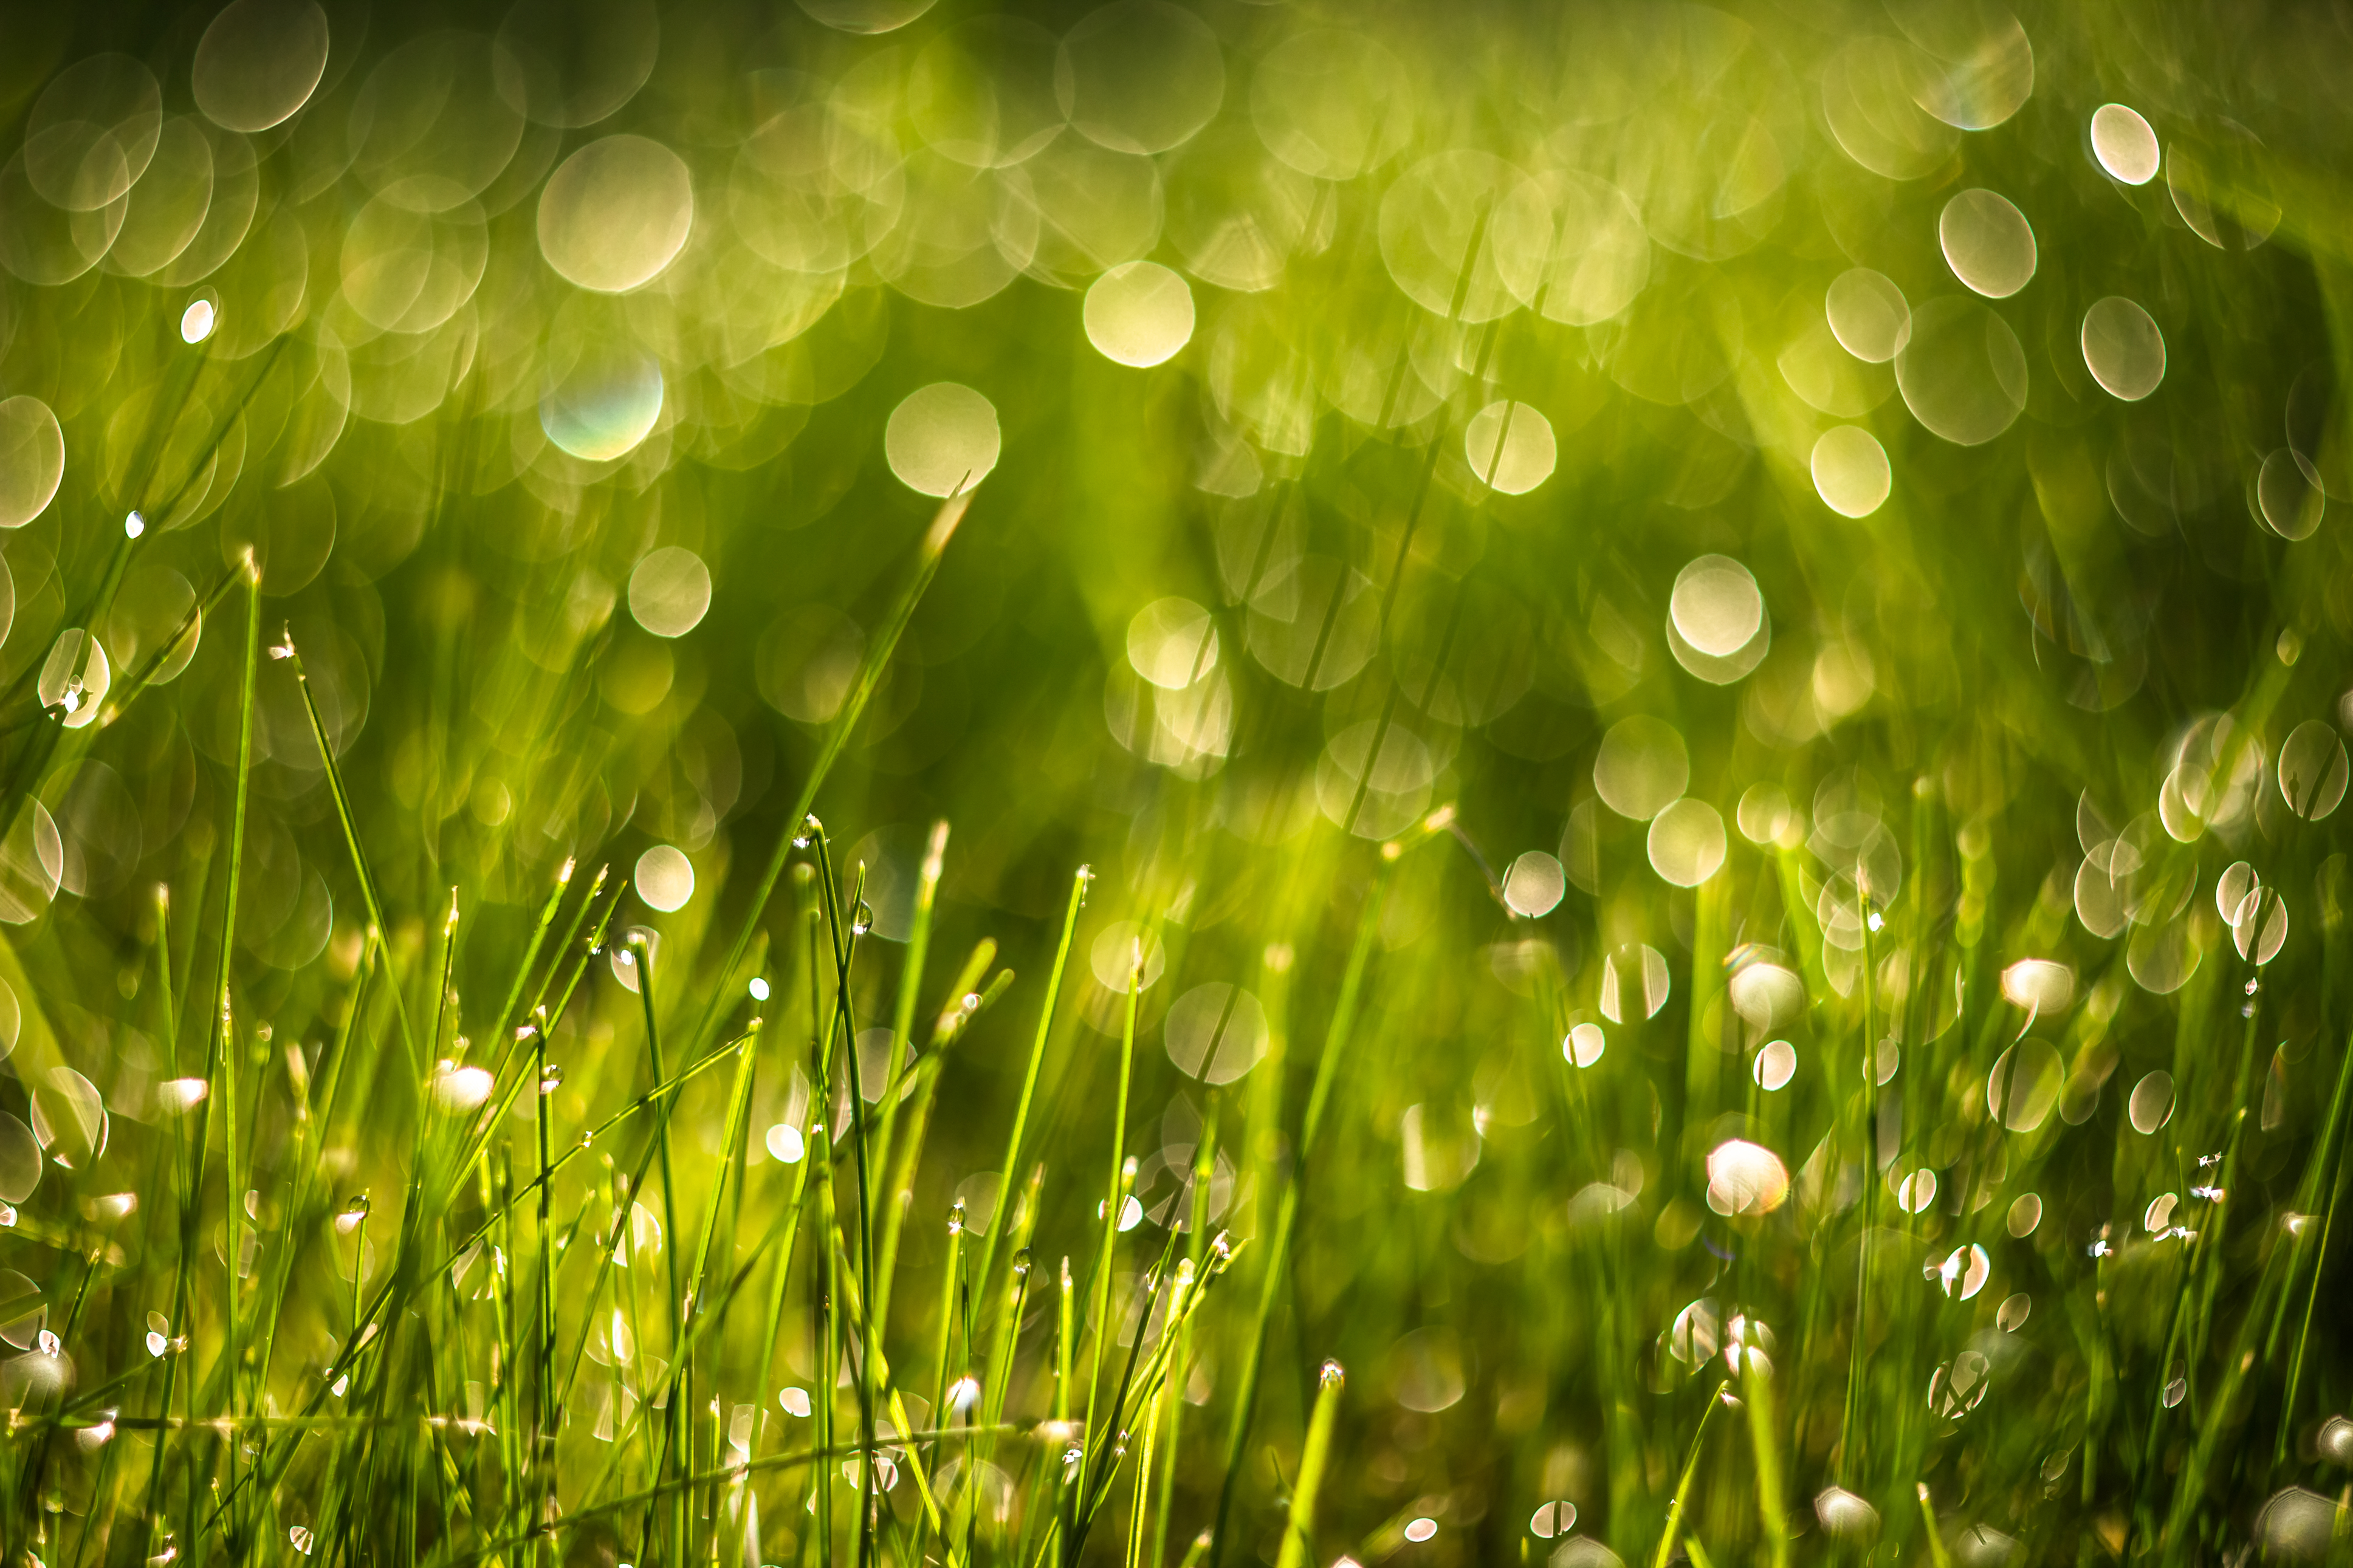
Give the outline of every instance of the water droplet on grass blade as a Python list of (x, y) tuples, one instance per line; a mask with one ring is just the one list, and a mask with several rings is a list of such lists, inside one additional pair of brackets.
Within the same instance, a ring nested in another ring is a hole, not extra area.
[(1876, 1510), (1863, 1499), (1841, 1488), (1832, 1486), (1819, 1493), (1813, 1501), (1817, 1518), (1827, 1533), (1844, 1539), (1867, 1539), (1877, 1536), (1881, 1519)]

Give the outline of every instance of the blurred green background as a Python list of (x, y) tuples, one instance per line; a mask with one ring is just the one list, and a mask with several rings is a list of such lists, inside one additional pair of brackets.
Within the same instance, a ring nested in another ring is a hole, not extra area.
[[(754, 1281), (697, 1352), (691, 1453), (770, 1457), (804, 1446), (825, 1335), (813, 1279), (763, 1273), (844, 1051), (880, 1094), (933, 822), (951, 825), (912, 1041), (929, 1115), (881, 1346), (923, 1411), (947, 1384), (942, 1219), (961, 1200), (980, 1345), (1008, 1287), (1005, 1145), (1038, 1028), (1040, 1080), (1013, 1181), (1045, 1164), (1032, 1251), (1092, 1284), (1107, 1163), (1134, 1154), (1139, 1218), (1103, 1264), (1123, 1300), (1194, 1205), (1187, 1173), (1211, 1140), (1202, 1215), (1243, 1245), (1173, 1373), (1150, 1497), (1121, 1475), (1088, 1557), (1179, 1557), (1278, 1561), (1320, 1364), (1348, 1369), (1309, 1551), (1316, 1562), (2055, 1561), (2345, 1553), (2345, 821), (2348, 593), (2346, 10), (1947, 3), (1322, 7), (1123, 0), (992, 14), (950, 0), (414, 7), (245, 0), (0, 12), (0, 563), (4, 563), (0, 1175), (9, 1545), (48, 1563), (194, 1554), (810, 1562), (859, 1552), (854, 1478), (822, 1539), (800, 1469), (711, 1482), (691, 1524), (597, 1512), (522, 1546), (544, 1484), (572, 1514), (696, 1468), (655, 1444), (611, 1267), (549, 1289), (591, 1362), (543, 1457), (517, 1426), (543, 1390), (513, 1291), (569, 1215), (600, 1245), (725, 1214), (717, 1264)], [(945, 1476), (952, 1443), (894, 1449), (984, 1518), (964, 1552), (1034, 1562), (1053, 1509), (1056, 1320), (1035, 1297), (993, 1401), (1026, 1435)], [(733, 1143), (728, 1069), (675, 1097), (657, 1223), (634, 1121), (552, 1178), (553, 1221), (494, 1196), (592, 1128), (678, 1068), (738, 1029), (769, 998)], [(807, 876), (762, 881), (837, 731), (814, 808), (873, 928), (840, 988)], [(479, 1431), (304, 1425), (355, 1354), (354, 1289), (428, 1327), (364, 1384), (376, 1411), (487, 1422)], [(1017, 979), (965, 1035), (931, 1048), (956, 960), (987, 937)], [(578, 963), (543, 1098), (507, 992)], [(607, 941), (532, 945), (557, 868), (575, 859)], [(896, 644), (891, 625), (948, 494), (969, 506)], [(491, 1224), (517, 1265), (506, 1289), (432, 1264)], [(1093, 868), (1059, 1010), (1038, 1025), (1072, 874)], [(895, 1471), (880, 1551), (918, 1560), (918, 1489)], [(1132, 1088), (1120, 1074), (1123, 993), (1142, 953)], [(283, 1416), (228, 1443), (153, 1423)], [(385, 915), (378, 960), (354, 842)], [(248, 560), (260, 648), (248, 701)]]

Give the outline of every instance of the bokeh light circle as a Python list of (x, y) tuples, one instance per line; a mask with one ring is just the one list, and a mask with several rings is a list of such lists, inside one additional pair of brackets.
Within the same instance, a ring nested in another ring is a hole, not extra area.
[(1087, 289), (1082, 310), (1083, 326), (1091, 344), (1106, 358), (1129, 367), (1146, 368), (1165, 363), (1187, 345), (1196, 324), (1195, 304), (1188, 286), (1180, 275), (1156, 263), (1137, 259), (1107, 270)]
[(995, 406), (985, 395), (961, 384), (942, 381), (918, 389), (897, 405), (886, 424), (885, 457), (895, 478), (919, 493), (938, 497), (974, 488), (994, 469), (1001, 452), (1001, 436)]
[(569, 455), (591, 462), (611, 461), (627, 455), (646, 439), (660, 418), (666, 392), (659, 364), (652, 356), (624, 342), (602, 342), (584, 346), (560, 372), (554, 365), (540, 403), (541, 426), (550, 440)]
[(37, 397), (21, 395), (0, 401), (0, 527), (17, 528), (34, 520), (47, 507), (59, 487), (64, 470), (65, 448), (61, 427), (48, 405)]
[(1678, 574), (1670, 597), (1669, 618), (1675, 631), (1694, 650), (1711, 658), (1724, 659), (1740, 652), (1756, 639), (1764, 624), (1764, 599), (1752, 574), (1741, 563), (1727, 556), (1713, 554), (1695, 558)]
[(695, 885), (694, 870), (687, 856), (676, 847), (666, 844), (654, 846), (642, 853), (636, 863), (634, 879), (638, 896), (649, 908), (666, 913), (681, 909), (691, 899)]
[(2001, 318), (1978, 300), (1948, 296), (1927, 301), (1914, 312), (1912, 336), (1895, 360), (1896, 379), (1905, 405), (1923, 426), (1944, 439), (1964, 446), (1980, 445), (2006, 432), (2026, 405), (2029, 383), (2026, 355), (2015, 333)]
[(200, 38), (191, 66), (190, 86), (197, 108), (218, 126), (238, 132), (259, 132), (283, 122), (304, 106), (321, 81), (329, 58), (330, 30), (327, 16), (313, 0), (234, 0), (216, 16)]
[(1316, 179), (1348, 181), (1401, 151), (1410, 132), (1409, 82), (1403, 65), (1394, 54), (1358, 31), (1313, 27), (1284, 39), (1259, 59), (1250, 76), (1250, 110), (1252, 123), (1267, 148), (1285, 164)]
[(670, 546), (650, 551), (633, 569), (628, 583), (628, 598), (632, 617), (646, 630), (667, 639), (684, 636), (702, 621), (711, 604), (712, 585), (709, 570), (698, 555), (683, 547)]
[(1652, 818), (1645, 845), (1651, 868), (1662, 879), (1680, 887), (1696, 887), (1713, 876), (1725, 860), (1728, 842), (1723, 817), (1713, 806), (1703, 801), (1685, 796), (1668, 806)]
[(2007, 298), (2021, 290), (2033, 277), (2038, 262), (2038, 251), (2031, 226), (2015, 205), (1997, 193), (1973, 187), (1958, 193), (1947, 203), (1940, 214), (1937, 228), (1941, 248), (1955, 277), (1973, 291), (1991, 299)]
[(2152, 126), (2139, 112), (2124, 104), (2107, 103), (2094, 111), (2090, 123), (2091, 146), (2098, 163), (2108, 174), (2123, 183), (2137, 186), (2148, 183), (2159, 171), (2161, 160), (2159, 142)]
[(1526, 404), (1504, 400), (1489, 404), (1468, 421), (1465, 431), (1465, 453), (1473, 472), (1480, 480), (1503, 494), (1520, 495), (1535, 489), (1552, 475), (1557, 463), (1557, 447), (1552, 426), (1544, 415)]
[(2104, 389), (2122, 401), (2136, 402), (2149, 396), (2162, 382), (2168, 361), (2163, 333), (2146, 310), (2133, 300), (2111, 295), (2095, 302), (2085, 313), (2080, 340), (2086, 366)]
[(1892, 471), (1884, 449), (1869, 431), (1858, 426), (1839, 426), (1824, 433), (1812, 448), (1810, 464), (1816, 490), (1825, 504), (1845, 517), (1859, 519), (1875, 512), (1892, 491)]
[(1649, 715), (1633, 715), (1618, 721), (1605, 733), (1593, 765), (1596, 788), (1605, 805), (1623, 817), (1648, 822), (1682, 795), (1690, 780), (1688, 754), (1681, 733), (1663, 721)]
[(1879, 271), (1858, 268), (1843, 273), (1829, 286), (1825, 299), (1825, 315), (1833, 335), (1846, 351), (1863, 362), (1878, 363), (1890, 360), (1905, 346), (1910, 331), (1910, 310), (1901, 289)]
[(542, 253), (551, 268), (576, 286), (599, 292), (620, 292), (639, 287), (662, 272), (683, 248), (693, 223), (694, 201), (687, 167), (670, 149), (645, 137), (626, 134), (605, 137), (575, 151), (558, 166), (541, 194), (536, 227)]
[(1567, 885), (1564, 869), (1556, 857), (1540, 850), (1529, 850), (1517, 857), (1506, 870), (1502, 885), (1504, 901), (1514, 913), (1528, 918), (1539, 918), (1551, 912), (1564, 899)]
[(1056, 97), (1071, 123), (1086, 138), (1115, 152), (1155, 154), (1177, 147), (1199, 132), (1218, 112), (1225, 91), (1225, 65), (1217, 36), (1201, 18), (1165, 0), (1115, 0), (1081, 19), (1063, 38), (1055, 65)]

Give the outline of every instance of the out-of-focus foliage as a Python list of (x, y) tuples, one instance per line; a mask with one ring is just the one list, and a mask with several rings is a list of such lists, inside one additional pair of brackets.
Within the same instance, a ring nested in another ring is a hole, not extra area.
[(2342, 1560), (2353, 1383), (2346, 1322), (2348, 659), (2353, 11), (1995, 3), (1317, 7), (1126, 0), (996, 14), (924, 0), (521, 0), (507, 11), (237, 0), (222, 10), (9, 5), (0, 21), (0, 1548), (41, 1562), (1063, 1563), (1934, 1562)]

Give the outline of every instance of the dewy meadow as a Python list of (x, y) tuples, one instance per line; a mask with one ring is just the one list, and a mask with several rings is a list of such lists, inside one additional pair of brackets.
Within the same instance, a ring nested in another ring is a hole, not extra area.
[(41, 1568), (284, 1563), (504, 1568), (1965, 1568), (2353, 1563), (2348, 752), (2353, 714), (2353, 12), (2340, 6), (1843, 0), (1435, 5), (1057, 0), (1002, 15), (956, 0), (520, 0), (510, 8), (311, 0), (9, 5), (0, 45), (0, 1557)]

